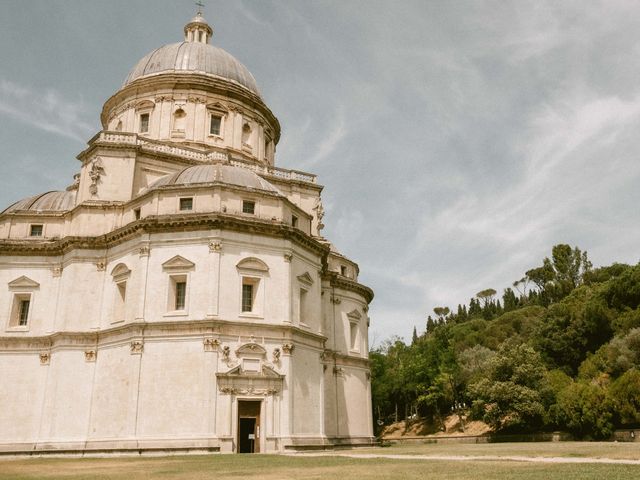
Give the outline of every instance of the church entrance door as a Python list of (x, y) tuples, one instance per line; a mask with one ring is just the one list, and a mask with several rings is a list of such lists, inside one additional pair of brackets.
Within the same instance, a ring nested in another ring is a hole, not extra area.
[(238, 404), (237, 453), (258, 453), (260, 450), (260, 415), (261, 401), (239, 401)]

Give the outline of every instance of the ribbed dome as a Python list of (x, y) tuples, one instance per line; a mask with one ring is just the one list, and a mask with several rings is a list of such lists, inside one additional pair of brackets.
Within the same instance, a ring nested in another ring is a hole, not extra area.
[(13, 204), (1, 213), (12, 213), (20, 211), (64, 212), (70, 210), (75, 206), (76, 191), (51, 191), (23, 199)]
[(147, 191), (159, 187), (177, 185), (192, 185), (210, 183), (219, 183), (266, 191), (282, 195), (282, 193), (273, 185), (250, 170), (244, 168), (223, 164), (209, 164), (188, 167), (179, 172), (162, 177), (148, 187)]
[(171, 44), (161, 47), (142, 58), (131, 71), (124, 82), (123, 87), (140, 78), (163, 73), (200, 73), (227, 80), (237, 84), (260, 96), (256, 81), (247, 68), (231, 55), (222, 49), (205, 43), (185, 41)]

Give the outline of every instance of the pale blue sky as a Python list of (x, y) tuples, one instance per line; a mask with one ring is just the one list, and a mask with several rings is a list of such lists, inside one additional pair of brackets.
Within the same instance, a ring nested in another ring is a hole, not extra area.
[[(283, 125), (276, 160), (279, 166), (316, 172), (324, 188), (326, 234), (343, 252), (361, 264), (361, 280), (377, 293), (370, 311), (372, 340), (377, 344), (392, 334), (409, 335), (414, 325), (423, 331), (426, 315), (437, 305), (455, 306), (487, 287), (500, 291), (541, 261), (555, 243), (568, 243), (586, 249), (596, 265), (640, 261), (640, 3), (628, 1), (411, 1), (405, 0), (207, 1), (204, 14), (215, 30), (213, 43), (232, 53), (252, 71), (266, 101)], [(0, 5), (0, 205), (4, 207), (23, 197), (67, 186), (80, 165), (75, 156), (99, 127), (99, 115), (103, 102), (118, 89), (132, 66), (151, 49), (182, 39), (182, 27), (195, 12), (194, 2), (179, 0), (141, 1), (1, 0)]]

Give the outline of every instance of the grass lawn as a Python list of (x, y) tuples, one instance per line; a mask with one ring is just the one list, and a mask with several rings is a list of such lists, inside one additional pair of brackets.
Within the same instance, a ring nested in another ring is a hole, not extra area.
[[(0, 479), (24, 480), (28, 479), (75, 480), (85, 479), (100, 480), (174, 479), (198, 480), (202, 479), (254, 477), (267, 480), (298, 479), (412, 479), (463, 479), (468, 480), (517, 479), (608, 480), (640, 478), (640, 466), (608, 464), (556, 464), (509, 461), (468, 461), (364, 459), (329, 456), (312, 457), (277, 455), (196, 455), (190, 456), (97, 458), (44, 458), (0, 459)], [(527, 456), (594, 456), (635, 459), (640, 458), (640, 444), (596, 444), (582, 443), (560, 444), (526, 444), (452, 445), (418, 445), (349, 451), (343, 453), (370, 453), (389, 454)]]
[(462, 444), (451, 443), (447, 444), (415, 444), (393, 445), (379, 449), (361, 449), (356, 452), (395, 454), (444, 455), (462, 455), (469, 456), (486, 455), (542, 457), (583, 457), (640, 460), (640, 443), (592, 442), (548, 442), (530, 443), (520, 442), (518, 443)]

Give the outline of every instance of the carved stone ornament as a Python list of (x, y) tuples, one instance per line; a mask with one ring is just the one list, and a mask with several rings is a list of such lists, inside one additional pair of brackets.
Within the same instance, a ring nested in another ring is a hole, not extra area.
[(321, 198), (319, 196), (316, 201), (315, 205), (312, 209), (316, 211), (316, 215), (318, 222), (317, 228), (318, 232), (318, 236), (319, 235), (321, 230), (324, 228), (324, 224), (322, 222), (325, 212), (323, 207)]
[(141, 246), (139, 250), (139, 256), (141, 257), (145, 257), (150, 255), (150, 247), (148, 246)]
[(290, 263), (292, 261), (293, 255), (290, 253), (286, 253), (285, 252), (284, 257), (285, 262)]
[(345, 370), (341, 367), (336, 366), (333, 368), (333, 372), (335, 376), (339, 376), (340, 377), (344, 376)]
[(334, 304), (338, 305), (341, 304), (341, 299), (337, 296), (333, 295), (331, 298), (331, 302)]
[(52, 276), (55, 277), (60, 277), (62, 274), (63, 269), (62, 265), (56, 265), (52, 267)]
[(219, 346), (220, 346), (220, 341), (216, 338), (204, 338), (203, 343), (204, 351), (209, 352), (217, 351)]
[(221, 242), (217, 241), (210, 241), (208, 245), (209, 247), (209, 252), (212, 253), (217, 253), (221, 252), (222, 248), (222, 246)]
[(91, 163), (89, 171), (89, 178), (91, 179), (91, 183), (89, 187), (89, 190), (92, 195), (96, 195), (98, 192), (98, 185), (100, 182), (101, 177), (105, 174), (105, 171), (100, 157), (96, 157)]
[(230, 353), (231, 355), (231, 350), (229, 346), (227, 345), (225, 345), (222, 349), (222, 360), (228, 364), (231, 362)]
[(49, 365), (51, 356), (49, 352), (43, 352), (39, 354), (40, 362), (41, 365)]
[(282, 352), (281, 352), (280, 348), (275, 348), (272, 355), (274, 364), (279, 364), (281, 355)]
[(291, 355), (294, 349), (295, 349), (295, 345), (294, 345), (290, 343), (284, 343), (282, 346), (282, 350), (285, 355)]
[(143, 341), (132, 341), (130, 344), (130, 350), (131, 354), (142, 354), (144, 349), (144, 345)]
[(96, 264), (97, 271), (105, 271), (106, 267), (106, 261), (97, 261)]
[(96, 350), (87, 350), (84, 353), (86, 363), (87, 362), (91, 362), (89, 363), (95, 362), (97, 357), (97, 353)]
[(193, 103), (206, 103), (206, 99), (202, 97), (196, 96), (189, 96), (187, 100), (188, 102)]

